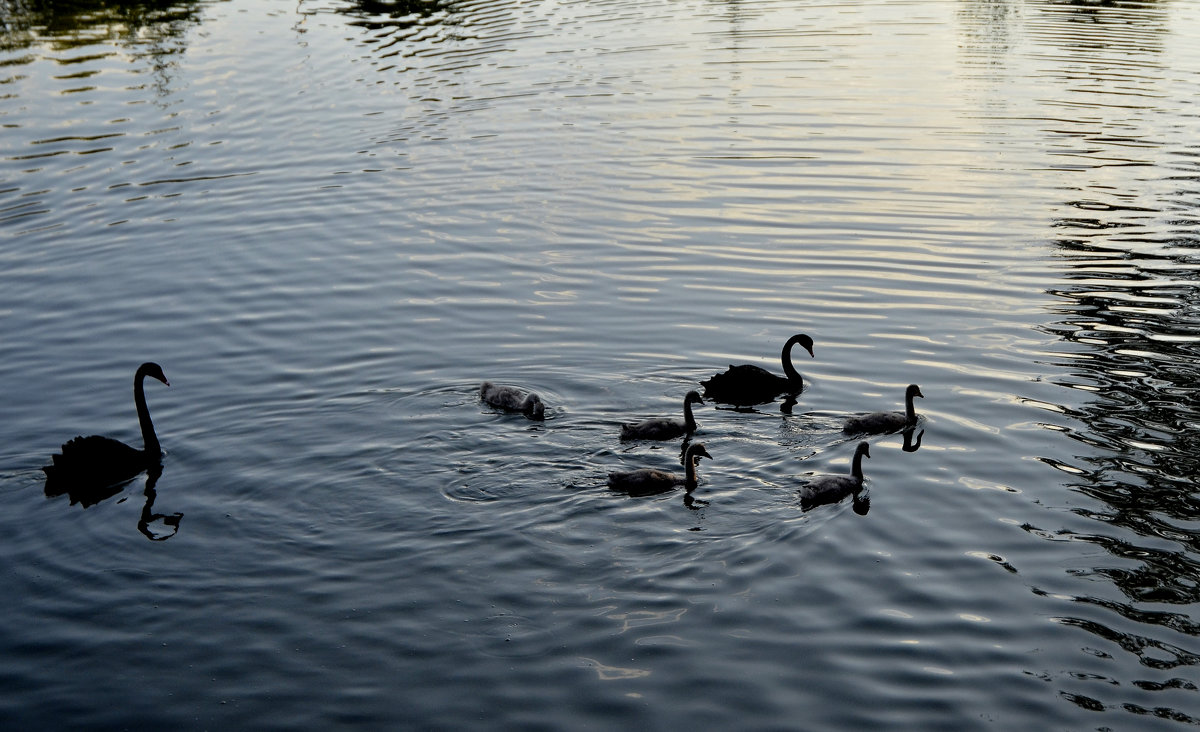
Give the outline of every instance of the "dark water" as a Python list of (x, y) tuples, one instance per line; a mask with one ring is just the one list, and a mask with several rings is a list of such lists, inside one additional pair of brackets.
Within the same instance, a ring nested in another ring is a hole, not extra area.
[[(1200, 504), (1195, 497), (1200, 266), (1200, 7), (1186, 2), (607, 2), (0, 3), (0, 531), (5, 553), (0, 631), (0, 728), (44, 728), (1001, 729), (1171, 729), (1200, 723)], [(681, 492), (633, 500), (603, 487), (608, 470), (678, 465), (679, 444), (620, 443), (622, 420), (678, 413), (684, 392), (733, 361), (779, 369), (778, 350), (797, 331), (814, 336), (816, 358), (796, 354), (808, 386), (793, 411), (696, 408), (707, 459), (690, 506)], [(138, 443), (129, 379), (142, 360), (161, 362), (172, 384), (146, 387), (166, 456), (162, 470), (89, 507), (44, 494), (41, 467), (68, 437), (98, 432)], [(920, 449), (893, 435), (871, 439), (865, 516), (845, 502), (804, 512), (796, 490), (806, 473), (847, 470), (855, 442), (838, 429), (847, 413), (898, 407), (906, 384), (922, 385)], [(550, 406), (542, 424), (481, 407), (475, 393), (483, 378), (538, 390)]]

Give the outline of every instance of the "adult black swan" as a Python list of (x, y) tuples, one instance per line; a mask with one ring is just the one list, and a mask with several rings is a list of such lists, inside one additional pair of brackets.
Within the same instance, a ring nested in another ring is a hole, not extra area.
[(856, 416), (848, 419), (843, 428), (844, 434), (883, 434), (913, 427), (918, 422), (913, 400), (915, 396), (924, 398), (919, 386), (911, 383), (906, 389), (905, 400), (906, 408), (904, 412), (894, 411), (885, 411)]
[(870, 503), (860, 505), (857, 499), (863, 488), (864, 480), (862, 469), (862, 459), (870, 456), (868, 443), (864, 441), (858, 444), (853, 458), (851, 474), (847, 475), (835, 474), (818, 475), (810, 479), (799, 491), (802, 509), (806, 511), (821, 505), (837, 503), (849, 495), (855, 496), (855, 511), (861, 514), (865, 513)]
[(89, 491), (99, 491), (130, 480), (143, 471), (161, 464), (161, 449), (146, 403), (143, 386), (144, 377), (149, 376), (170, 386), (159, 364), (148, 362), (138, 368), (134, 377), (134, 396), (144, 447), (140, 450), (108, 437), (100, 436), (76, 437), (61, 446), (61, 453), (52, 456), (53, 464), (43, 467), (46, 477), (45, 493), (49, 496), (56, 496), (66, 492), (76, 495), (86, 496)]
[(692, 409), (692, 403), (703, 405), (704, 403), (698, 391), (692, 390), (687, 393), (683, 403), (684, 421), (668, 418), (654, 418), (634, 423), (626, 423), (622, 425), (620, 440), (670, 440), (695, 431), (697, 426)]
[(697, 486), (696, 465), (700, 457), (712, 458), (702, 443), (695, 443), (688, 446), (684, 456), (685, 475), (681, 476), (676, 473), (660, 470), (647, 468), (624, 472), (613, 472), (608, 475), (608, 486), (613, 490), (635, 496), (644, 496), (660, 494), (682, 486), (690, 493)]
[(705, 395), (719, 402), (741, 406), (750, 406), (769, 402), (781, 394), (797, 394), (803, 389), (803, 377), (793, 366), (790, 353), (793, 346), (799, 344), (814, 357), (812, 339), (804, 334), (796, 334), (787, 341), (782, 350), (781, 359), (785, 376), (779, 376), (755, 365), (730, 365), (726, 371), (700, 382), (705, 388)]

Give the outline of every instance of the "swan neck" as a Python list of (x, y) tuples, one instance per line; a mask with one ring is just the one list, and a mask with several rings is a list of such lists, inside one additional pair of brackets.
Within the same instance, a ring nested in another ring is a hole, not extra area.
[(161, 448), (154, 429), (145, 398), (143, 385), (144, 375), (139, 372), (135, 377), (134, 390), (135, 402), (144, 445), (144, 451), (148, 457), (156, 459), (161, 456)]
[(855, 453), (852, 464), (852, 477), (861, 483), (863, 479), (862, 465), (863, 453), (859, 451)]
[(910, 393), (906, 395), (906, 425), (914, 425), (916, 421), (916, 415), (914, 403), (914, 394)]
[(802, 376), (793, 365), (791, 357), (791, 350), (794, 343), (790, 340), (782, 349), (781, 359), (784, 372), (788, 379), (798, 385), (802, 384)]
[(684, 407), (684, 415), (686, 428), (690, 432), (695, 431), (697, 424), (694, 418), (691, 401), (686, 399), (685, 398)]
[(693, 455), (687, 455), (685, 462), (685, 482), (688, 487), (693, 487), (697, 485), (696, 470), (696, 464), (698, 460), (698, 457)]

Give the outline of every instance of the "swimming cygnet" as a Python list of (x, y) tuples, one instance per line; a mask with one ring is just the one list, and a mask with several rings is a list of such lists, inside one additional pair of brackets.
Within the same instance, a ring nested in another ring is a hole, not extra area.
[(516, 388), (508, 386), (498, 386), (485, 380), (480, 387), (480, 398), (487, 404), (493, 407), (508, 411), (521, 412), (530, 419), (537, 420), (544, 419), (544, 405), (540, 397), (535, 393), (528, 393)]
[(864, 441), (858, 444), (853, 460), (851, 474), (828, 474), (813, 476), (799, 491), (802, 509), (806, 510), (819, 505), (837, 503), (848, 495), (857, 496), (862, 491), (864, 480), (862, 469), (862, 457), (870, 457), (868, 443)]
[(883, 434), (914, 426), (918, 420), (913, 401), (914, 397), (924, 397), (918, 385), (912, 384), (907, 387), (905, 399), (906, 407), (905, 412), (893, 411), (876, 412), (853, 417), (847, 420), (843, 429), (844, 434)]
[(702, 443), (695, 443), (688, 446), (683, 461), (686, 473), (682, 476), (672, 472), (647, 468), (624, 472), (613, 472), (608, 475), (608, 485), (611, 489), (634, 496), (652, 495), (666, 492), (682, 485), (689, 493), (697, 486), (696, 465), (701, 457), (712, 458)]
[(695, 431), (697, 427), (692, 410), (691, 404), (705, 404), (697, 391), (693, 390), (687, 393), (683, 404), (684, 420), (680, 420), (668, 418), (654, 418), (635, 423), (622, 424), (621, 439), (626, 440), (644, 439), (651, 440), (669, 440)]

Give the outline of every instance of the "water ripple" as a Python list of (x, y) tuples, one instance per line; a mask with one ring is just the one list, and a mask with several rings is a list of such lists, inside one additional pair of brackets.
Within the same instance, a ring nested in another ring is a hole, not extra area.
[[(1187, 4), (1028, 2), (663, 3), (308, 0), (286, 8), (237, 1), (139, 6), (3, 7), (0, 209), (6, 448), (0, 460), (9, 585), (25, 601), (4, 614), (1, 725), (27, 729), (67, 720), (92, 727), (158, 726), (395, 727), (397, 723), (442, 727), (778, 727), (802, 715), (811, 729), (1053, 727), (1194, 722), (1198, 532), (1195, 372), (1200, 339), (1194, 126), (1196, 9)], [(679, 469), (680, 444), (621, 443), (621, 422), (678, 411), (682, 394), (732, 362), (780, 370), (779, 347), (796, 331), (816, 338), (800, 398), (737, 411), (711, 402), (699, 408), (697, 435), (710, 449), (695, 492), (634, 499), (606, 489), (607, 472), (637, 466)], [(187, 516), (170, 542), (149, 542), (139, 528), (147, 503), (144, 478), (88, 508), (43, 496), (40, 464), (75, 429), (137, 438), (127, 375), (147, 357), (164, 363), (173, 387), (150, 401), (168, 456), (152, 511)], [(840, 430), (849, 413), (900, 407), (905, 384), (924, 388), (919, 433), (872, 437), (865, 513), (848, 500), (806, 511), (796, 489), (809, 473), (847, 471), (855, 442)], [(483, 378), (541, 392), (550, 409), (543, 423), (485, 408), (476, 396)]]

